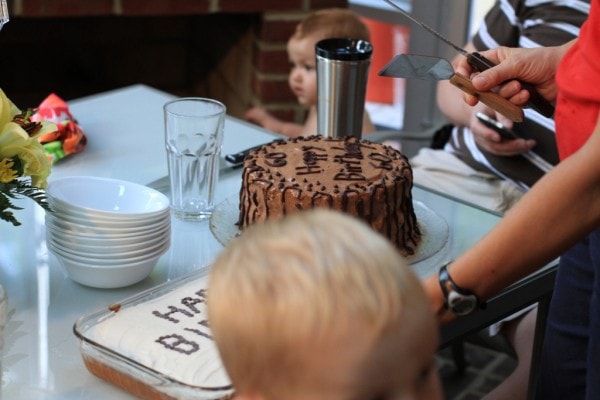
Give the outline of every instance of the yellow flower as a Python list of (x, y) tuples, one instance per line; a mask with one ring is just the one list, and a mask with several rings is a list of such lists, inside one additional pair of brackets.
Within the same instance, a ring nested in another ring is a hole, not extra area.
[(6, 158), (0, 161), (0, 183), (8, 183), (12, 181), (18, 177), (17, 171), (13, 169), (14, 163), (10, 158)]
[(14, 116), (20, 113), (20, 110), (14, 104), (5, 94), (0, 88), (0, 126), (4, 126), (4, 125), (12, 120)]
[(50, 173), (51, 165), (49, 160), (42, 146), (37, 139), (29, 137), (27, 133), (23, 130), (21, 126), (13, 122), (9, 122), (3, 126), (0, 132), (0, 159), (11, 158), (18, 157), (22, 164), (23, 170), (21, 176), (30, 176), (32, 180), (32, 186), (36, 187), (45, 188), (47, 183), (46, 180)]
[(11, 210), (22, 209), (12, 203), (12, 199), (20, 197), (29, 197), (46, 210), (50, 210), (46, 199), (44, 190), (47, 185), (47, 178), (50, 173), (51, 163), (37, 137), (57, 130), (56, 125), (45, 121), (39, 122), (31, 121), (32, 110), (28, 110), (23, 114), (7, 97), (0, 88), (0, 219), (7, 221), (16, 226), (21, 225)]
[(39, 136), (54, 132), (58, 130), (58, 127), (54, 123), (47, 121), (42, 121), (38, 123), (41, 124), (41, 128), (32, 136), (30, 137), (34, 138), (38, 138)]

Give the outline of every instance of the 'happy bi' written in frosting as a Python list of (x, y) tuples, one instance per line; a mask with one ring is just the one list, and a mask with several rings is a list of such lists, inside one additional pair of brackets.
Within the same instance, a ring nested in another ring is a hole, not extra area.
[[(340, 181), (361, 181), (366, 179), (363, 170), (362, 163), (365, 158), (363, 151), (363, 143), (344, 141), (342, 147), (332, 147), (340, 153), (333, 156), (333, 162), (341, 165), (339, 170), (332, 179)], [(324, 170), (323, 165), (329, 162), (329, 156), (327, 150), (313, 145), (302, 146), (302, 164), (296, 167), (296, 171), (297, 175), (321, 174)], [(388, 170), (392, 170), (392, 158), (387, 155), (376, 152), (371, 152), (366, 156), (371, 166), (375, 168)], [(265, 162), (272, 167), (284, 167), (287, 163), (287, 155), (283, 152), (268, 152), (265, 156)]]
[(209, 329), (208, 321), (205, 319), (200, 306), (206, 302), (206, 290), (202, 289), (195, 292), (195, 296), (182, 298), (178, 306), (171, 305), (166, 307), (166, 310), (160, 311), (152, 311), (153, 315), (172, 323), (174, 328), (182, 321), (192, 321), (198, 318), (197, 328), (193, 328), (185, 327), (178, 332), (174, 329), (174, 333), (168, 334), (160, 337), (154, 341), (169, 349), (184, 354), (192, 354), (200, 349), (199, 341), (203, 339), (212, 341)]

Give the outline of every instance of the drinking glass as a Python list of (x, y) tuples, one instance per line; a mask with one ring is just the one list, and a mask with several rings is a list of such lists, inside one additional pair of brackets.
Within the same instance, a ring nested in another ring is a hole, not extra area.
[(226, 108), (221, 102), (212, 99), (197, 97), (189, 97), (169, 101), (164, 105), (165, 137), (170, 181), (171, 209), (176, 217), (187, 220), (200, 220), (210, 217), (214, 207), (214, 195), (219, 173), (219, 160), (223, 137), (223, 131)]

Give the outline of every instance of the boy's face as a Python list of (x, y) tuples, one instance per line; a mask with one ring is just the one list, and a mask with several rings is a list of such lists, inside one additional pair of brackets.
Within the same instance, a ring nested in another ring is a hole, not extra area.
[(358, 335), (351, 333), (341, 340), (336, 340), (335, 344), (326, 349), (307, 351), (313, 358), (313, 362), (303, 378), (306, 384), (286, 400), (298, 400), (302, 399), (323, 400), (427, 400), (442, 399), (442, 392), (434, 357), (438, 346), (437, 327), (432, 316), (415, 309), (406, 309), (406, 314), (400, 326), (369, 349), (367, 343), (362, 343)]
[(315, 48), (316, 39), (310, 36), (299, 39), (293, 38), (288, 41), (287, 49), (291, 66), (291, 70), (288, 79), (290, 87), (301, 105), (308, 106), (316, 105), (317, 101), (317, 80), (316, 69)]

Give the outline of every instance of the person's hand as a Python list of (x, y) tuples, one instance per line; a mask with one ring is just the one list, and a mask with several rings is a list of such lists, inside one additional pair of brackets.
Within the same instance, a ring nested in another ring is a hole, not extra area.
[[(496, 88), (497, 93), (522, 107), (530, 98), (529, 92), (523, 89), (521, 84), (518, 80), (532, 84), (541, 95), (550, 101), (556, 100), (557, 90), (555, 82), (555, 76), (559, 61), (573, 42), (570, 42), (566, 45), (555, 47), (547, 47), (527, 49), (502, 47), (482, 52), (481, 54), (498, 65), (480, 73), (475, 72), (464, 57), (456, 66), (456, 72), (472, 78), (473, 85), (477, 90), (486, 91)], [(473, 96), (465, 94), (464, 99), (466, 103), (473, 106), (479, 101)]]
[(481, 103), (473, 107), (470, 116), (470, 129), (474, 137), (477, 144), (483, 149), (495, 155), (502, 156), (511, 156), (521, 154), (532, 149), (536, 144), (535, 140), (517, 139), (505, 139), (499, 133), (483, 124), (475, 115), (479, 112), (485, 114), (496, 120), (509, 129), (513, 127), (513, 122), (490, 108)]
[(303, 132), (303, 126), (298, 124), (281, 120), (261, 107), (251, 107), (246, 112), (244, 116), (245, 120), (258, 125), (270, 131), (290, 137), (295, 137), (300, 136)]
[(258, 107), (250, 107), (246, 112), (243, 118), (247, 121), (263, 127), (267, 125), (269, 120), (273, 118), (270, 113), (267, 112), (264, 108)]

